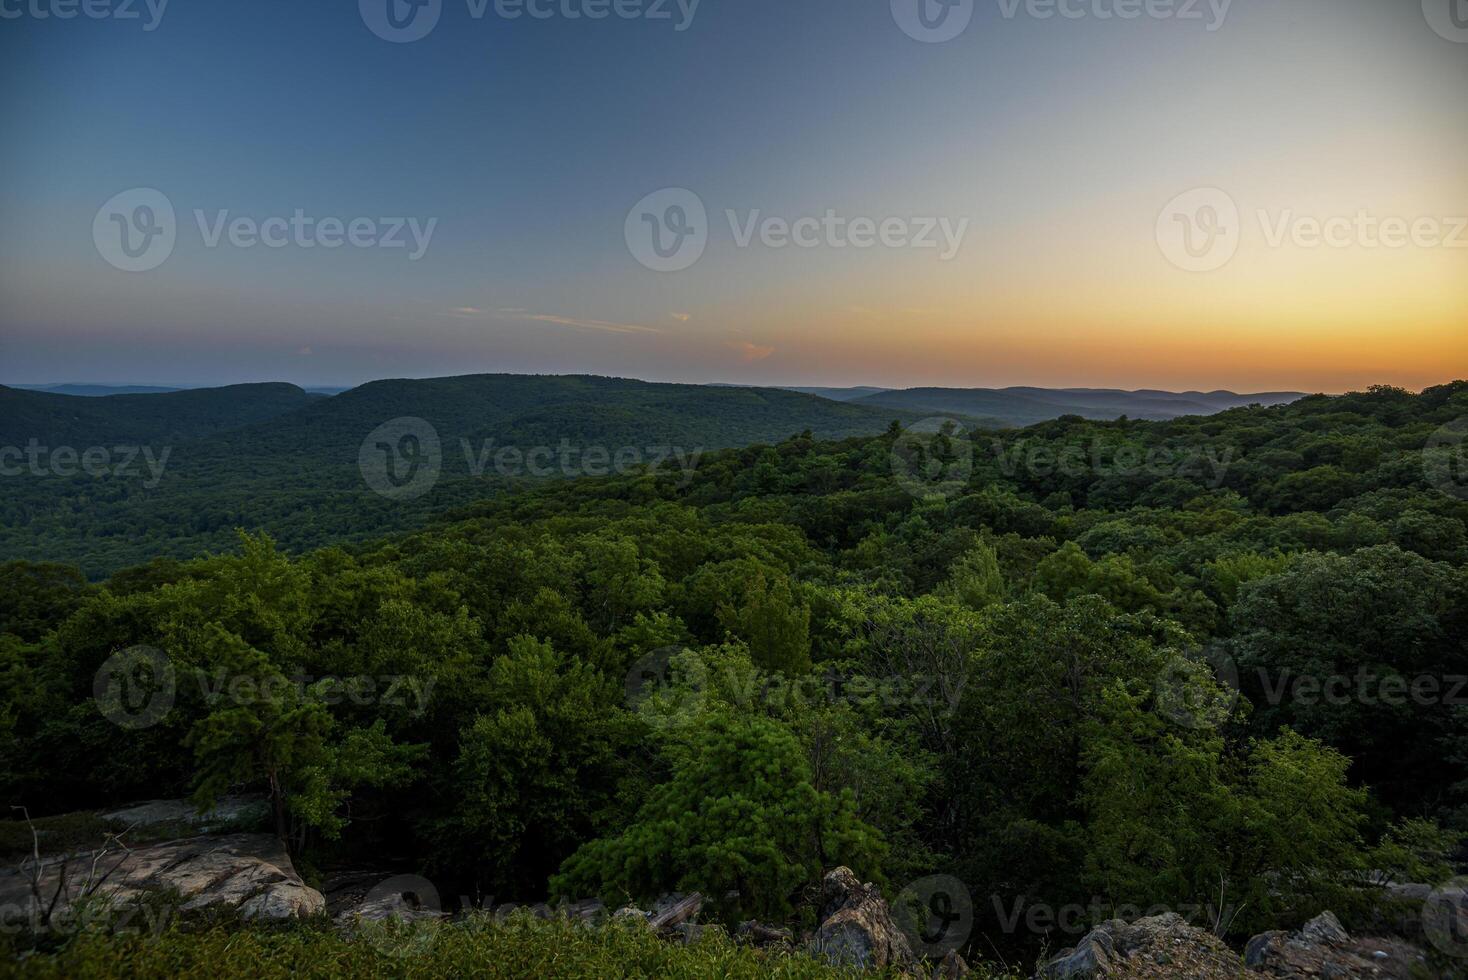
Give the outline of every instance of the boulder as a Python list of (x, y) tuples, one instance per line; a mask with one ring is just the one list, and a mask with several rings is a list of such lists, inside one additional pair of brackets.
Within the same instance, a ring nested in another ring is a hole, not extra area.
[(787, 928), (766, 925), (753, 920), (749, 920), (739, 924), (736, 931), (736, 938), (747, 944), (759, 947), (778, 947), (791, 948), (794, 944), (794, 933)]
[(1220, 939), (1208, 932), (1191, 926), (1175, 912), (1128, 921), (1118, 919), (1106, 921), (1085, 935), (1076, 946), (1047, 963), (1037, 975), (1044, 980), (1069, 980), (1073, 978), (1175, 978), (1181, 980), (1236, 980), (1243, 972), (1239, 958)]
[(970, 975), (971, 969), (961, 955), (953, 950), (949, 950), (935, 967), (932, 974), (933, 980), (959, 980)]
[[(268, 834), (239, 834), (222, 836), (201, 836), (134, 848), (109, 851), (97, 859), (94, 880), (105, 879), (95, 893), (108, 896), (118, 905), (132, 905), (152, 893), (175, 893), (183, 899), (182, 912), (219, 908), (236, 908), (246, 919), (279, 920), (300, 918), (325, 911), (323, 894), (305, 885), (296, 872), (286, 850), (278, 839)], [(58, 889), (64, 861), (68, 888), (56, 907), (60, 908), (76, 900), (92, 872), (91, 856), (43, 861), (40, 889), (47, 900)], [(0, 871), (0, 908), (27, 909), (32, 905), (30, 879), (18, 870)]]
[(103, 819), (121, 829), (136, 828), (155, 837), (164, 835), (156, 832), (177, 829), (177, 836), (267, 830), (271, 813), (269, 800), (262, 796), (226, 796), (219, 799), (213, 807), (201, 813), (193, 803), (186, 800), (172, 799), (147, 801), (101, 815)]
[(874, 884), (861, 882), (849, 868), (839, 867), (826, 875), (823, 881), (821, 907), (822, 923), (814, 936), (813, 949), (834, 964), (872, 969), (905, 969), (916, 965), (916, 960), (905, 937), (892, 919), (890, 908)]
[(1426, 956), (1421, 948), (1400, 940), (1377, 938), (1355, 939), (1349, 935), (1333, 913), (1327, 911), (1310, 920), (1298, 932), (1273, 931), (1254, 936), (1246, 945), (1245, 964), (1249, 969), (1265, 976), (1280, 977), (1327, 977), (1333, 980), (1366, 980), (1370, 978), (1393, 978), (1403, 980), (1426, 974)]
[(661, 932), (675, 929), (683, 924), (693, 922), (701, 910), (704, 900), (700, 893), (695, 892), (687, 895), (675, 894), (662, 897), (656, 902), (653, 910), (649, 915), (649, 925), (654, 931)]

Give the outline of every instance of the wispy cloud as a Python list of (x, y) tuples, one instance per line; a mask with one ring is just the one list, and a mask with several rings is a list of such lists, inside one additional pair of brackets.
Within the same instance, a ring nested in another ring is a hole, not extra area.
[(691, 314), (674, 312), (669, 314), (671, 318), (680, 322), (687, 322), (691, 320)]
[(619, 333), (661, 333), (659, 329), (642, 325), (619, 323), (607, 321), (566, 317), (546, 314), (532, 314), (526, 313), (510, 315), (517, 319), (561, 325), (577, 328)]
[(730, 342), (728, 346), (739, 353), (741, 361), (746, 364), (761, 361), (770, 357), (775, 351), (774, 347), (758, 345), (748, 342)]
[(616, 333), (662, 333), (660, 329), (644, 325), (530, 312), (522, 308), (499, 308), (491, 312), (480, 307), (464, 306), (451, 309), (446, 315), (455, 317), (545, 323), (582, 329)]

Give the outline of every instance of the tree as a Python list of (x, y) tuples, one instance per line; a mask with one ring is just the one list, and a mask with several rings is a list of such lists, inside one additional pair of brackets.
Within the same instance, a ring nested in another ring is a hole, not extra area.
[(494, 889), (509, 889), (518, 894), (533, 894), (579, 843), (604, 830), (615, 815), (618, 790), (627, 771), (622, 756), (636, 738), (638, 726), (620, 705), (621, 691), (590, 666), (558, 653), (549, 645), (525, 636), (512, 640), (510, 653), (496, 661), (489, 673), (483, 709), (460, 731), (458, 753), (444, 788), (449, 812), (438, 821), (435, 832), (439, 864), (462, 871), (466, 863), (477, 880)]
[(946, 589), (971, 609), (979, 610), (1003, 600), (1008, 590), (994, 549), (986, 543), (981, 542), (952, 565)]
[(565, 897), (597, 893), (611, 900), (649, 900), (671, 891), (700, 891), (730, 917), (780, 917), (790, 914), (802, 890), (818, 881), (824, 871), (841, 863), (871, 877), (885, 847), (876, 831), (855, 817), (852, 797), (821, 792), (813, 786), (809, 760), (796, 739), (773, 720), (709, 715), (689, 751), (677, 751), (670, 780), (652, 789), (631, 826), (621, 834), (592, 841), (571, 856), (551, 883), (554, 892)]

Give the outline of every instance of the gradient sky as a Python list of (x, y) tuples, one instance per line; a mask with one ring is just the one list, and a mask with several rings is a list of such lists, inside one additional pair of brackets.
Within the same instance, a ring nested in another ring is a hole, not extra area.
[[(172, 0), (153, 32), (140, 21), (38, 18), (29, 9), (55, 0), (1, 0), (0, 72), (0, 382), (226, 383), (256, 379), (322, 384), (493, 371), (602, 374), (696, 382), (1346, 390), (1380, 382), (1417, 388), (1468, 375), (1468, 248), (1270, 247), (1256, 216), (1468, 217), (1468, 46), (1435, 34), (1418, 0), (1234, 0), (1220, 29), (1174, 18), (1099, 19), (1117, 0), (1083, 0), (1083, 19), (1005, 17), (1002, 0), (978, 0), (969, 30), (945, 44), (921, 44), (900, 31), (888, 0), (703, 0), (686, 32), (670, 21), (471, 18), (467, 0), (445, 0), (438, 28), (414, 44), (379, 39), (350, 0)], [(958, 257), (943, 263), (932, 250), (736, 247), (724, 209), (778, 216), (941, 217), (972, 222)], [(423, 259), (383, 249), (205, 248), (193, 210), (237, 216), (408, 217), (439, 222)], [(1172, 266), (1155, 238), (1158, 215), (1173, 196), (1201, 186), (1224, 189), (1244, 214), (1238, 255), (1222, 269), (1198, 274)], [(689, 187), (708, 205), (712, 240), (688, 270), (659, 274), (637, 263), (624, 241), (624, 219), (641, 197), (665, 187)], [(159, 269), (132, 274), (110, 267), (93, 244), (92, 220), (107, 199), (136, 186), (160, 189), (178, 210), (178, 246)]]

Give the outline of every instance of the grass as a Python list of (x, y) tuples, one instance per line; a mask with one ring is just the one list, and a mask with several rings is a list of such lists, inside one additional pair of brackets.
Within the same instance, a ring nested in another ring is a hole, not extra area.
[(207, 976), (212, 980), (256, 978), (435, 978), (469, 976), (480, 978), (539, 978), (548, 976), (602, 980), (623, 977), (716, 978), (782, 978), (812, 980), (882, 976), (833, 967), (807, 955), (759, 950), (740, 945), (715, 929), (688, 945), (661, 940), (637, 925), (614, 923), (594, 928), (566, 920), (539, 921), (522, 916), (505, 923), (474, 915), (456, 923), (409, 926), (369, 925), (348, 936), (323, 919), (272, 928), (219, 921), (202, 927), (174, 924), (157, 935), (82, 934), (69, 938), (58, 950), (18, 957), (9, 949), (0, 972), (30, 978), (109, 978)]

